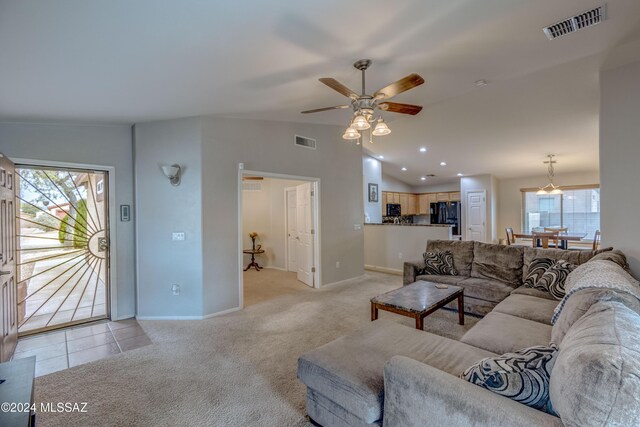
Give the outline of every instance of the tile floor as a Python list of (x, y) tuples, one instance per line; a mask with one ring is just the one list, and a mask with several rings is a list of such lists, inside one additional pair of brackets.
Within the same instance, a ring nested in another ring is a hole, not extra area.
[(18, 359), (31, 356), (36, 356), (36, 376), (40, 376), (104, 358), (129, 350), (151, 344), (151, 341), (134, 318), (115, 322), (105, 321), (85, 325), (19, 339), (13, 359)]

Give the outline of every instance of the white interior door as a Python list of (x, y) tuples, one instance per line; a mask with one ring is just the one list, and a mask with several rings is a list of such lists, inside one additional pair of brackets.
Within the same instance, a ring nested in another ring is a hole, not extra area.
[(486, 238), (486, 195), (485, 191), (473, 191), (467, 193), (467, 224), (466, 240), (471, 240), (485, 242)]
[(297, 236), (297, 279), (311, 287), (314, 287), (313, 276), (314, 278), (313, 269), (313, 249), (314, 245), (313, 240), (313, 208), (312, 187), (311, 183), (306, 183), (296, 187), (296, 224)]
[(297, 262), (298, 247), (297, 216), (296, 214), (297, 210), (296, 187), (286, 189), (287, 229), (287, 270), (293, 272), (298, 272)]

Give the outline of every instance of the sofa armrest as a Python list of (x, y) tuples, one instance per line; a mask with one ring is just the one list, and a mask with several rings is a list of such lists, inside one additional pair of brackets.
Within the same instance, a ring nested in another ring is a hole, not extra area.
[(384, 370), (384, 427), (407, 426), (503, 426), (526, 427), (534, 425), (539, 426), (564, 426), (560, 418), (532, 408), (487, 390), (433, 367), (403, 356), (394, 356), (386, 364)]
[(416, 277), (420, 270), (424, 269), (424, 261), (410, 261), (404, 263), (403, 276), (403, 285), (407, 285), (416, 281)]

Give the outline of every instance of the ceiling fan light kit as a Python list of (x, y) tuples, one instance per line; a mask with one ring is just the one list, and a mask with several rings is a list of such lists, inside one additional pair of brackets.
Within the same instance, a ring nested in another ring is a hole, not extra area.
[[(372, 95), (367, 95), (365, 87), (365, 72), (371, 64), (371, 60), (363, 59), (355, 62), (353, 66), (362, 72), (362, 91), (359, 95), (333, 78), (320, 78), (319, 81), (345, 96), (351, 99), (351, 107), (354, 113), (351, 121), (343, 135), (343, 139), (348, 140), (360, 139), (361, 135), (358, 131), (370, 129), (373, 123), (377, 122), (374, 129), (370, 132), (370, 142), (373, 142), (371, 136), (382, 136), (390, 134), (391, 130), (379, 114), (376, 118), (375, 115), (376, 109), (404, 114), (415, 115), (421, 111), (422, 106), (383, 101), (424, 83), (424, 79), (417, 74), (413, 73), (377, 91)], [(301, 112), (305, 114), (340, 109), (350, 108), (348, 104), (310, 110)]]

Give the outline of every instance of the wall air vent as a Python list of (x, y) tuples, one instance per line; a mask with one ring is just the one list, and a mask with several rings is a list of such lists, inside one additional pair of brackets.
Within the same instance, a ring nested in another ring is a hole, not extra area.
[(316, 148), (316, 140), (311, 138), (303, 137), (304, 136), (295, 135), (295, 137), (294, 144), (297, 146), (315, 150)]
[(258, 181), (244, 181), (242, 185), (243, 192), (244, 191), (261, 191), (262, 189), (262, 182)]
[(543, 31), (550, 41), (570, 33), (598, 24), (606, 19), (606, 4), (581, 13), (575, 16), (566, 19), (543, 29)]

